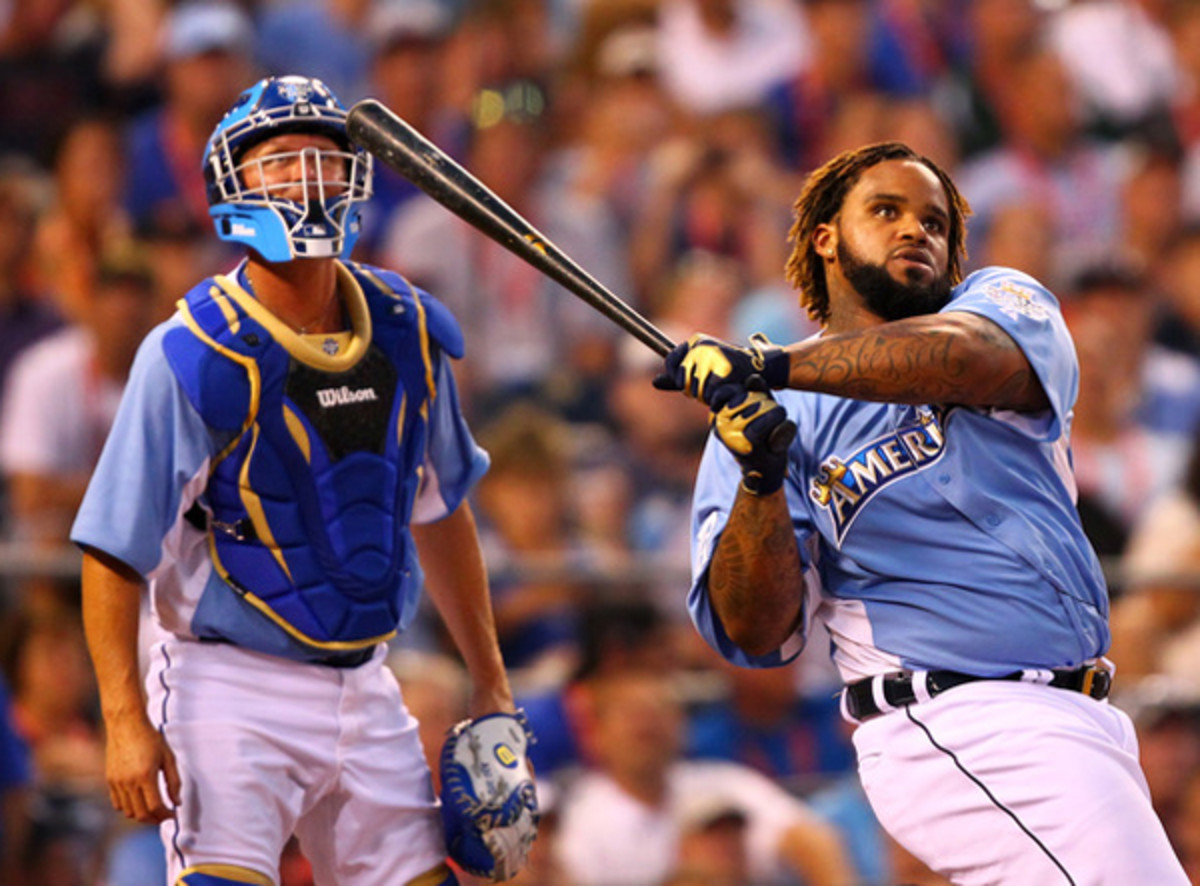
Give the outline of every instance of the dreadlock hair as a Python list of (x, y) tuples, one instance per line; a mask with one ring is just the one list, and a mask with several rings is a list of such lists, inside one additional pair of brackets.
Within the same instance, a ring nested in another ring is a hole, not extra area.
[(882, 142), (843, 152), (832, 159), (811, 174), (793, 206), (794, 221), (787, 238), (793, 245), (785, 270), (787, 281), (800, 292), (800, 303), (813, 320), (823, 325), (829, 320), (830, 306), (823, 259), (813, 247), (812, 238), (818, 225), (830, 222), (841, 212), (846, 196), (866, 170), (888, 160), (911, 160), (923, 164), (937, 176), (947, 196), (950, 217), (948, 235), (949, 258), (948, 272), (952, 286), (962, 280), (962, 265), (966, 258), (965, 221), (971, 211), (969, 205), (947, 173), (933, 161), (899, 142)]

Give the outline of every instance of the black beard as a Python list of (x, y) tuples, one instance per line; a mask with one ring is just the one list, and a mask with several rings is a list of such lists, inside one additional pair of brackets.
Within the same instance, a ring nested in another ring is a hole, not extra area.
[[(947, 276), (943, 273), (927, 283), (908, 282), (903, 284), (894, 279), (883, 264), (873, 264), (858, 258), (843, 241), (838, 240), (837, 255), (846, 279), (863, 298), (868, 310), (885, 321), (890, 321), (937, 313), (949, 302), (951, 287)], [(910, 270), (910, 278), (916, 274), (916, 270)]]

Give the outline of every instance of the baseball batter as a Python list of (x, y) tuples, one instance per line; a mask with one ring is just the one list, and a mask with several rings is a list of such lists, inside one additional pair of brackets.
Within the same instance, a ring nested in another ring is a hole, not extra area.
[[(966, 203), (941, 168), (896, 142), (845, 152), (814, 173), (797, 201), (788, 276), (822, 333), (782, 349), (761, 342), (744, 349), (698, 335), (671, 353), (657, 385), (701, 398), (713, 409), (714, 431), (699, 470), (693, 512), (693, 583), (688, 606), (701, 635), (726, 659), (750, 668), (777, 665), (798, 655), (817, 621), (826, 627), (843, 680), (842, 706), (854, 730), (860, 778), (880, 822), (905, 848), (957, 884), (1167, 886), (1188, 883), (1150, 803), (1130, 719), (1105, 700), (1110, 685), (1108, 607), (1103, 575), (1077, 518), (1068, 437), (1079, 377), (1075, 354), (1054, 297), (1034, 279), (1012, 269), (989, 267), (961, 280)], [(791, 420), (798, 430), (790, 446), (780, 444), (780, 428)]]
[[(322, 886), (431, 886), (454, 883), (426, 759), (397, 683), (382, 663), (386, 643), (412, 620), (423, 579), (471, 673), (473, 715), (513, 711), (512, 696), (499, 653), (475, 524), (465, 496), (488, 465), (461, 416), (449, 361), (464, 352), (460, 328), (445, 307), (392, 272), (347, 261), (359, 228), (359, 207), (370, 195), (372, 159), (347, 140), (344, 108), (321, 82), (299, 76), (266, 79), (244, 92), (214, 131), (202, 162), (218, 236), (247, 246), (247, 258), (227, 274), (203, 280), (180, 301), (177, 313), (148, 336), (138, 354), (122, 404), (71, 535), (84, 550), (83, 615), (108, 731), (107, 774), (112, 803), (127, 817), (160, 824), (172, 885), (277, 884), (281, 850), (295, 832)], [(138, 670), (138, 605), (147, 587), (161, 638), (150, 648), (144, 698)]]

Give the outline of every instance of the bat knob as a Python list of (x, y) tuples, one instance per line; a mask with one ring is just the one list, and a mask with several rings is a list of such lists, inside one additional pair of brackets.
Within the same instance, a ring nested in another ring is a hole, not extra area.
[[(776, 427), (771, 433), (767, 441), (769, 451), (776, 454), (781, 454), (787, 451), (795, 437), (797, 432), (797, 426), (795, 422), (789, 419)], [(747, 377), (745, 384), (747, 390), (765, 393), (769, 393), (770, 389), (763, 377), (756, 373)]]
[(775, 454), (782, 454), (788, 450), (797, 433), (797, 426), (795, 422), (789, 419), (782, 423), (773, 430), (769, 436), (767, 442), (769, 450)]

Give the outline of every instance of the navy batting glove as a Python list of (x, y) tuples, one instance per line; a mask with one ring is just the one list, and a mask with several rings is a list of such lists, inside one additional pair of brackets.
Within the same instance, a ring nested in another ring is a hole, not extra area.
[(715, 389), (713, 396), (713, 412), (712, 423), (720, 440), (736, 457), (742, 469), (744, 490), (754, 495), (768, 495), (780, 489), (787, 472), (789, 447), (796, 433), (796, 424), (789, 419), (783, 407), (774, 400), (760, 377), (752, 375), (749, 386), (726, 384)]
[(686, 395), (701, 400), (712, 408), (715, 391), (728, 383), (744, 387), (752, 376), (759, 376), (769, 389), (787, 387), (790, 373), (790, 358), (782, 348), (772, 345), (760, 334), (751, 336), (751, 347), (739, 347), (709, 336), (697, 334), (673, 349), (665, 358), (663, 371), (654, 379), (653, 384), (657, 389), (683, 391)]

